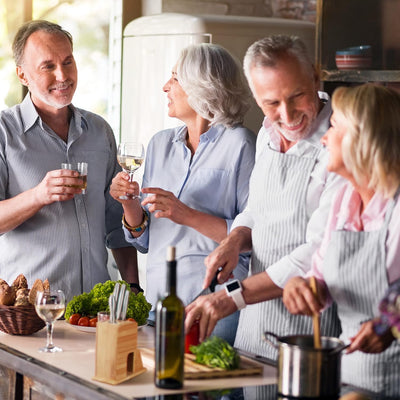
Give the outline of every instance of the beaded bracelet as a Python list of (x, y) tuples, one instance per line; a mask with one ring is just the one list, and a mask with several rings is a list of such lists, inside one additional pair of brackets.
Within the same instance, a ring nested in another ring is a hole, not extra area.
[(143, 231), (147, 227), (148, 223), (148, 216), (144, 209), (142, 209), (143, 213), (143, 222), (139, 225), (135, 227), (133, 227), (127, 223), (126, 219), (125, 218), (125, 214), (123, 214), (122, 221), (123, 226), (128, 229), (131, 233), (137, 233)]

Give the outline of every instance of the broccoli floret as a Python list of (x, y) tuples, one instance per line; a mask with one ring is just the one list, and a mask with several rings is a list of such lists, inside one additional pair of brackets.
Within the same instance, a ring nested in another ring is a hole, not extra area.
[(139, 326), (146, 324), (147, 319), (149, 315), (151, 308), (151, 304), (146, 300), (145, 296), (141, 292), (136, 295), (131, 292), (129, 298), (127, 313), (127, 318), (133, 318), (137, 322)]
[[(115, 285), (117, 281), (113, 281), (109, 280), (104, 283), (97, 283), (90, 292), (75, 296), (73, 298), (67, 305), (65, 313), (65, 319), (68, 320), (71, 315), (75, 313), (90, 316), (96, 316), (98, 311), (109, 311), (108, 299), (113, 292)], [(148, 303), (142, 292), (137, 295), (131, 292), (129, 298), (127, 313), (126, 318), (134, 318), (139, 325), (144, 325), (148, 317), (152, 305)], [(123, 280), (119, 280), (120, 285), (125, 284), (129, 291), (129, 284)]]
[(91, 306), (92, 302), (92, 295), (89, 293), (85, 292), (81, 294), (73, 297), (66, 307), (65, 314), (65, 319), (68, 320), (70, 316), (76, 313), (78, 313), (82, 315), (90, 315)]

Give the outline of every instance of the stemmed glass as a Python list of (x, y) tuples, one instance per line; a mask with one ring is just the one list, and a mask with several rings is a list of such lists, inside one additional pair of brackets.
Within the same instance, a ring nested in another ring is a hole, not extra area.
[[(130, 181), (131, 183), (133, 180), (133, 175), (136, 170), (141, 166), (144, 161), (145, 153), (143, 144), (138, 142), (121, 142), (118, 147), (117, 159), (119, 164), (125, 172), (129, 173)], [(132, 194), (127, 194), (119, 197), (120, 199), (125, 200), (139, 198), (139, 196), (131, 195)]]
[(48, 290), (46, 291), (38, 291), (36, 295), (35, 304), (35, 308), (36, 312), (41, 319), (45, 321), (46, 325), (47, 333), (47, 343), (45, 347), (39, 349), (40, 352), (50, 352), (50, 353), (63, 351), (60, 347), (55, 346), (53, 343), (53, 328), (54, 322), (62, 316), (65, 310), (65, 296), (62, 290)]

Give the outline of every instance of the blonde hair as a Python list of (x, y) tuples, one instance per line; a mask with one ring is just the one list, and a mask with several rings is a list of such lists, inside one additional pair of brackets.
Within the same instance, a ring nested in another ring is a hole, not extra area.
[(250, 106), (251, 94), (239, 62), (224, 48), (218, 45), (203, 43), (189, 46), (182, 50), (177, 65), (177, 72), (178, 80), (182, 88), (188, 96), (188, 103), (198, 114), (210, 122), (210, 126), (221, 124), (230, 127), (243, 123), (244, 117)]
[(369, 188), (381, 193), (387, 198), (393, 196), (400, 184), (400, 93), (385, 87), (372, 84), (366, 84), (354, 87), (341, 87), (335, 90), (332, 99), (332, 105), (334, 112), (344, 117), (347, 124), (347, 131), (342, 143), (343, 160), (346, 168), (353, 176), (357, 184), (362, 185), (368, 184)]

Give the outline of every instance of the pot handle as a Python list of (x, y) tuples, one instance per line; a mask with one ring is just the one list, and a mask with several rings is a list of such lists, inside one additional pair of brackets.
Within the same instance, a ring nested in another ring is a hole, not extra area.
[(346, 344), (344, 344), (333, 349), (334, 350), (329, 351), (328, 355), (332, 355), (337, 354), (344, 350), (350, 346), (350, 343)]
[(268, 336), (272, 336), (277, 341), (279, 341), (279, 337), (276, 334), (272, 332), (267, 331), (265, 332), (264, 333), (264, 340), (270, 344), (271, 345), (278, 350), (279, 350), (279, 346), (275, 343), (271, 341), (268, 337)]

